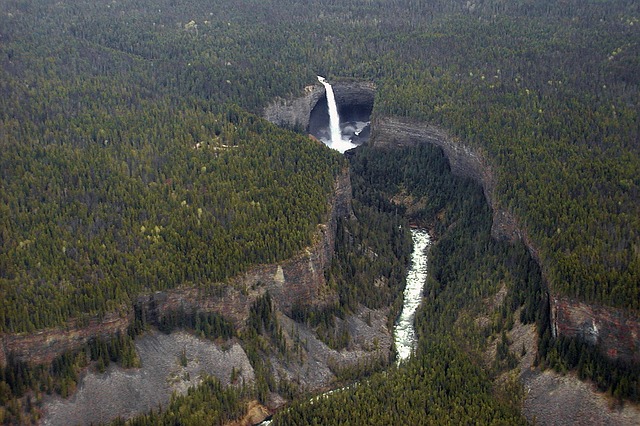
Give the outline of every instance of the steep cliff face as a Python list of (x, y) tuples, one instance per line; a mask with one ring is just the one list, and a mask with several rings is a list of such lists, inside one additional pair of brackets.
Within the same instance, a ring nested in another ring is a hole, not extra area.
[[(515, 215), (501, 207), (497, 199), (495, 192), (497, 182), (492, 164), (486, 153), (477, 148), (467, 146), (461, 141), (448, 135), (445, 131), (434, 126), (410, 120), (391, 117), (376, 117), (372, 123), (371, 145), (384, 149), (413, 146), (420, 143), (431, 143), (440, 147), (449, 160), (452, 170), (455, 174), (473, 179), (482, 186), (485, 197), (493, 212), (492, 236), (497, 239), (505, 239), (509, 241), (522, 240), (535, 260), (541, 265), (544, 277), (544, 266), (540, 261), (539, 251)], [(609, 357), (640, 362), (640, 318), (632, 313), (608, 307), (591, 305), (569, 298), (555, 295), (552, 287), (549, 287), (552, 328), (554, 335), (577, 336), (600, 346)]]
[(471, 178), (482, 186), (485, 197), (492, 209), (494, 215), (492, 229), (492, 235), (498, 239), (507, 239), (511, 241), (524, 237), (515, 217), (507, 211), (500, 209), (495, 196), (496, 179), (487, 155), (478, 149), (466, 145), (450, 136), (443, 130), (434, 126), (406, 119), (391, 117), (378, 117), (373, 120), (371, 142), (374, 147), (381, 148), (410, 147), (420, 143), (431, 143), (441, 148), (448, 159), (453, 173), (459, 176)]
[[(263, 114), (264, 118), (277, 125), (289, 128), (298, 128), (310, 133), (314, 133), (314, 129), (323, 126), (328, 126), (328, 118), (325, 87), (320, 84), (306, 87), (302, 97), (287, 99), (278, 98), (266, 107)], [(336, 102), (342, 121), (358, 120), (367, 122), (373, 108), (375, 93), (375, 86), (369, 82), (337, 82), (332, 84)]]
[(263, 114), (264, 118), (273, 123), (281, 127), (307, 129), (309, 125), (309, 120), (312, 110), (318, 102), (325, 94), (324, 87), (320, 85), (306, 86), (303, 96), (297, 98), (289, 99), (278, 98), (266, 107)]
[(640, 363), (640, 323), (639, 319), (619, 309), (588, 304), (566, 297), (553, 297), (551, 304), (551, 318), (554, 335), (561, 335), (581, 338), (593, 344), (600, 344), (609, 358), (629, 360), (635, 363)]
[(103, 319), (93, 318), (86, 321), (73, 321), (65, 327), (43, 330), (30, 334), (25, 333), (17, 334), (7, 334), (0, 336), (0, 365), (6, 365), (7, 357), (11, 352), (20, 359), (29, 361), (36, 364), (49, 363), (57, 356), (66, 351), (72, 350), (80, 347), (93, 337), (109, 337), (121, 332), (125, 332), (133, 317), (133, 312), (127, 312), (123, 314), (113, 313), (107, 314)]
[(375, 86), (373, 83), (364, 81), (357, 82), (337, 81), (333, 86), (336, 102), (341, 116), (348, 117), (361, 111), (369, 117), (373, 108), (375, 96)]
[[(330, 201), (329, 217), (326, 223), (319, 225), (312, 245), (294, 257), (278, 264), (260, 265), (220, 286), (220, 291), (204, 290), (194, 286), (184, 287), (140, 297), (138, 301), (161, 316), (168, 311), (178, 309), (218, 312), (233, 321), (236, 326), (242, 327), (248, 317), (249, 310), (256, 299), (268, 290), (281, 311), (288, 314), (294, 304), (308, 304), (321, 305), (335, 300), (336, 295), (327, 289), (324, 272), (333, 255), (338, 218), (351, 216), (351, 187), (349, 171), (345, 169), (336, 179), (334, 194)], [(120, 314), (108, 314), (103, 319), (93, 318), (85, 322), (75, 321), (66, 326), (41, 331), (31, 334), (7, 334), (0, 336), (0, 363), (5, 366), (8, 354), (13, 353), (17, 358), (35, 363), (47, 363), (66, 351), (79, 348), (91, 338), (98, 336), (107, 337), (126, 330), (133, 318), (132, 308), (127, 308)]]

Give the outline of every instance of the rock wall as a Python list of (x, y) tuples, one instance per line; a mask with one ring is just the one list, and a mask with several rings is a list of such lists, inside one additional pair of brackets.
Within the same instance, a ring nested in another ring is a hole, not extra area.
[(566, 297), (552, 297), (551, 304), (551, 312), (552, 330), (554, 334), (572, 337), (578, 337), (593, 344), (600, 344), (608, 357), (615, 359), (622, 359), (636, 363), (640, 363), (640, 322), (639, 318), (619, 309), (588, 304)]
[(351, 81), (339, 81), (332, 84), (337, 105), (340, 110), (348, 108), (351, 106), (358, 106), (367, 107), (370, 113), (373, 107), (375, 98), (375, 86), (373, 83), (364, 81), (359, 82)]
[[(449, 160), (453, 174), (473, 179), (482, 186), (485, 197), (493, 211), (492, 236), (497, 239), (504, 239), (511, 241), (522, 240), (535, 260), (540, 264), (546, 282), (548, 282), (540, 257), (539, 251), (515, 215), (499, 206), (495, 192), (496, 180), (493, 166), (486, 153), (477, 148), (467, 146), (461, 141), (449, 135), (440, 128), (424, 123), (392, 117), (376, 117), (372, 122), (371, 144), (375, 147), (385, 149), (414, 146), (419, 143), (431, 143), (440, 147)], [(634, 313), (608, 307), (587, 304), (570, 298), (553, 295), (553, 287), (549, 288), (553, 335), (576, 336), (595, 344), (599, 344), (608, 356), (640, 363), (640, 317)]]
[(500, 208), (495, 195), (496, 179), (487, 155), (479, 149), (467, 146), (460, 141), (450, 136), (443, 130), (434, 126), (402, 118), (388, 117), (376, 117), (372, 122), (372, 129), (371, 144), (377, 148), (386, 148), (409, 147), (424, 142), (433, 144), (441, 148), (449, 161), (452, 172), (459, 176), (470, 178), (477, 182), (482, 186), (485, 197), (493, 212), (492, 237), (499, 239), (505, 239), (512, 241), (522, 238), (523, 234), (514, 215)]
[(72, 350), (80, 347), (93, 337), (109, 337), (121, 332), (126, 332), (127, 327), (133, 319), (133, 311), (121, 315), (116, 313), (107, 314), (103, 319), (91, 318), (85, 323), (81, 321), (73, 321), (66, 326), (38, 331), (34, 333), (6, 334), (0, 336), (0, 365), (6, 365), (8, 355), (12, 353), (20, 359), (39, 364), (49, 363), (57, 356), (66, 351)]
[(296, 128), (307, 129), (309, 124), (309, 119), (313, 108), (322, 97), (326, 95), (323, 85), (312, 85), (305, 88), (303, 96), (297, 98), (289, 99), (278, 98), (266, 107), (263, 114), (264, 118), (277, 125), (288, 128)]
[[(297, 128), (308, 131), (313, 109), (320, 100), (326, 97), (324, 86), (319, 84), (306, 87), (302, 96), (295, 98), (285, 99), (279, 98), (267, 106), (262, 114), (264, 118), (277, 125), (289, 128)], [(340, 111), (341, 115), (352, 107), (357, 106), (366, 109), (370, 112), (373, 107), (375, 92), (375, 86), (369, 82), (353, 82), (339, 81), (332, 84), (337, 106)]]
[[(312, 245), (291, 259), (276, 264), (260, 265), (220, 286), (218, 291), (201, 289), (194, 286), (184, 287), (140, 297), (137, 302), (146, 304), (148, 309), (162, 316), (165, 312), (179, 308), (218, 312), (233, 321), (236, 326), (243, 327), (253, 301), (268, 290), (279, 308), (287, 314), (296, 303), (320, 305), (334, 301), (337, 296), (327, 288), (323, 272), (333, 257), (338, 218), (351, 216), (351, 187), (349, 171), (345, 169), (336, 179), (335, 190), (331, 199), (328, 220), (319, 226)], [(34, 363), (48, 363), (63, 352), (79, 348), (91, 338), (96, 336), (107, 337), (126, 330), (133, 318), (133, 308), (128, 308), (121, 314), (111, 313), (102, 318), (93, 318), (85, 322), (73, 321), (65, 326), (44, 330), (29, 334), (0, 334), (0, 365), (6, 365), (8, 353), (13, 353), (17, 358)]]

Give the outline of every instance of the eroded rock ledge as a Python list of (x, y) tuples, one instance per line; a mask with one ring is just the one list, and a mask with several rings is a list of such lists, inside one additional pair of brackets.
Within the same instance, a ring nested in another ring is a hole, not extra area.
[[(478, 148), (468, 146), (438, 127), (404, 118), (390, 117), (376, 117), (372, 122), (371, 144), (377, 148), (388, 149), (413, 146), (420, 143), (429, 143), (439, 146), (447, 157), (454, 174), (472, 179), (482, 186), (485, 197), (493, 212), (492, 236), (497, 239), (504, 239), (511, 241), (522, 240), (535, 260), (540, 264), (544, 274), (544, 268), (540, 261), (539, 251), (515, 215), (500, 206), (495, 193), (497, 181), (493, 166), (487, 154)], [(581, 302), (571, 298), (553, 294), (553, 289), (549, 287), (552, 329), (555, 335), (576, 336), (600, 346), (606, 355), (614, 359), (622, 359), (640, 363), (640, 319), (637, 315), (620, 309)]]
[[(310, 132), (310, 123), (315, 108), (323, 99), (324, 103), (323, 109), (326, 109), (326, 93), (323, 85), (318, 84), (305, 87), (303, 96), (287, 99), (277, 98), (265, 108), (263, 115), (265, 119), (281, 127), (292, 128)], [(332, 84), (336, 102), (341, 118), (352, 115), (354, 109), (367, 111), (369, 115), (374, 105), (375, 87), (371, 82), (339, 81)], [(328, 114), (326, 118), (328, 126)]]
[[(351, 216), (351, 187), (349, 171), (345, 169), (336, 179), (334, 194), (331, 199), (328, 220), (319, 226), (313, 244), (291, 259), (276, 264), (260, 265), (233, 279), (218, 292), (204, 290), (194, 286), (184, 287), (140, 297), (137, 302), (146, 304), (148, 309), (153, 310), (161, 316), (166, 312), (182, 307), (186, 310), (215, 311), (232, 320), (237, 327), (244, 326), (250, 308), (256, 299), (268, 290), (279, 309), (287, 314), (295, 303), (320, 305), (334, 301), (336, 295), (327, 289), (324, 272), (333, 255), (338, 218)], [(119, 313), (110, 313), (101, 318), (91, 318), (84, 321), (71, 321), (65, 326), (43, 330), (33, 333), (8, 334), (0, 335), (0, 365), (6, 365), (8, 355), (12, 353), (19, 359), (37, 364), (49, 363), (57, 356), (67, 351), (79, 348), (93, 337), (107, 337), (126, 330), (133, 319), (133, 307), (123, 307)]]
[(215, 291), (207, 291), (193, 286), (162, 292), (157, 292), (139, 300), (153, 308), (160, 318), (168, 311), (179, 309), (217, 312), (233, 322), (236, 328), (242, 328), (248, 318), (249, 310), (257, 298), (269, 291), (279, 310), (288, 315), (295, 304), (319, 306), (335, 302), (337, 295), (327, 289), (324, 272), (333, 257), (338, 218), (352, 216), (351, 203), (351, 187), (349, 171), (345, 169), (336, 180), (335, 189), (331, 203), (329, 219), (326, 223), (319, 225), (313, 244), (292, 258), (276, 264), (259, 265), (232, 279), (218, 295)]

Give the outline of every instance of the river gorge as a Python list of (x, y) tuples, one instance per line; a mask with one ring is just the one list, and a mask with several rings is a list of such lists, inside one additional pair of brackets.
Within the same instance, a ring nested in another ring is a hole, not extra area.
[[(398, 362), (406, 360), (415, 348), (414, 317), (422, 299), (426, 279), (427, 253), (432, 239), (426, 231), (418, 229), (412, 230), (413, 246), (410, 269), (407, 275), (402, 311), (392, 330), (386, 326), (390, 312), (388, 308), (375, 310), (364, 308), (340, 321), (341, 329), (348, 330), (353, 343), (347, 350), (333, 351), (317, 337), (312, 329), (291, 320), (295, 301), (304, 300), (316, 306), (328, 306), (337, 299), (330, 290), (323, 273), (333, 255), (337, 218), (354, 217), (351, 207), (351, 183), (348, 169), (337, 177), (329, 222), (319, 227), (315, 244), (291, 260), (272, 265), (259, 265), (233, 281), (233, 285), (222, 294), (205, 297), (192, 286), (148, 295), (137, 301), (163, 312), (182, 306), (191, 309), (217, 311), (231, 319), (239, 328), (245, 324), (252, 303), (267, 291), (273, 296), (288, 344), (305, 341), (298, 363), (271, 358), (274, 369), (283, 378), (303, 384), (307, 392), (322, 391), (335, 386), (333, 368), (354, 365), (363, 359), (388, 356), (395, 341)], [(254, 381), (254, 371), (245, 351), (237, 339), (221, 344), (210, 344), (182, 331), (167, 336), (152, 331), (136, 343), (144, 368), (134, 371), (125, 371), (112, 365), (105, 374), (86, 373), (77, 391), (68, 401), (57, 397), (48, 398), (44, 424), (65, 424), (70, 418), (80, 423), (103, 420), (115, 412), (128, 416), (157, 406), (167, 400), (173, 391), (184, 392), (187, 387), (198, 384), (200, 374), (214, 374), (225, 384), (230, 384), (234, 372), (240, 371), (241, 381)], [(482, 153), (452, 139), (441, 129), (389, 117), (375, 117), (370, 145), (381, 151), (413, 146), (426, 142), (441, 146), (455, 174), (469, 177), (482, 185), (485, 197), (493, 210), (492, 234), (496, 239), (523, 240), (536, 261), (537, 252), (515, 218), (495, 206), (495, 180), (490, 163)], [(4, 336), (0, 360), (7, 351), (46, 363), (62, 350), (79, 346), (93, 335), (107, 335), (126, 328), (132, 317), (131, 311), (112, 318), (107, 317), (88, 326), (69, 327), (32, 336)], [(585, 319), (605, 317), (588, 311), (577, 320), (572, 303), (562, 305), (552, 298), (551, 304), (555, 333), (569, 335), (568, 324), (596, 324)], [(372, 93), (371, 87), (364, 85), (357, 89), (337, 84), (336, 98), (358, 92), (368, 107), (370, 100), (365, 95)], [(637, 333), (628, 333), (635, 337), (622, 346), (616, 338), (615, 353), (637, 355)], [(284, 406), (287, 402), (277, 394), (269, 403), (269, 408), (274, 409)], [(187, 350), (188, 365), (181, 368), (178, 356)], [(104, 412), (90, 409), (101, 397), (105, 400), (97, 405), (106, 408)], [(528, 391), (533, 395), (543, 387), (532, 384)], [(222, 365), (211, 366), (209, 360), (218, 357)], [(158, 365), (155, 373), (146, 369), (145, 365)], [(122, 395), (122, 404), (119, 408), (115, 394)], [(113, 324), (113, 331), (106, 328), (105, 324)], [(527, 353), (533, 354), (535, 349), (527, 347)], [(154, 357), (163, 358), (163, 362), (155, 362)], [(532, 383), (532, 379), (525, 379), (527, 387)], [(608, 319), (608, 325), (620, 319)], [(533, 416), (539, 416), (535, 409), (531, 409)], [(123, 406), (131, 406), (131, 410), (122, 410)], [(104, 393), (104, 389), (110, 389), (113, 394)], [(608, 335), (602, 334), (606, 344)], [(150, 376), (154, 381), (144, 382)]]

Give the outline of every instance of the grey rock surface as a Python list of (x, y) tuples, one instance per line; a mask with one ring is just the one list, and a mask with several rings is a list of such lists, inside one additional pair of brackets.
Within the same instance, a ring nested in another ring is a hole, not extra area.
[[(210, 341), (198, 338), (185, 332), (179, 332), (168, 335), (157, 332), (151, 332), (136, 340), (136, 345), (143, 367), (136, 369), (124, 369), (112, 364), (104, 374), (89, 372), (81, 380), (78, 389), (71, 398), (65, 400), (57, 396), (46, 398), (44, 406), (45, 415), (43, 421), (44, 425), (60, 425), (85, 424), (109, 421), (119, 415), (126, 418), (155, 408), (168, 402), (173, 392), (184, 393), (191, 386), (197, 385), (205, 374), (214, 375), (225, 384), (229, 384), (233, 368), (240, 372), (239, 383), (243, 381), (248, 383), (254, 380), (254, 372), (244, 351), (239, 344), (231, 342), (229, 348), (223, 348)], [(181, 366), (180, 359), (183, 349), (187, 359), (187, 367)]]

